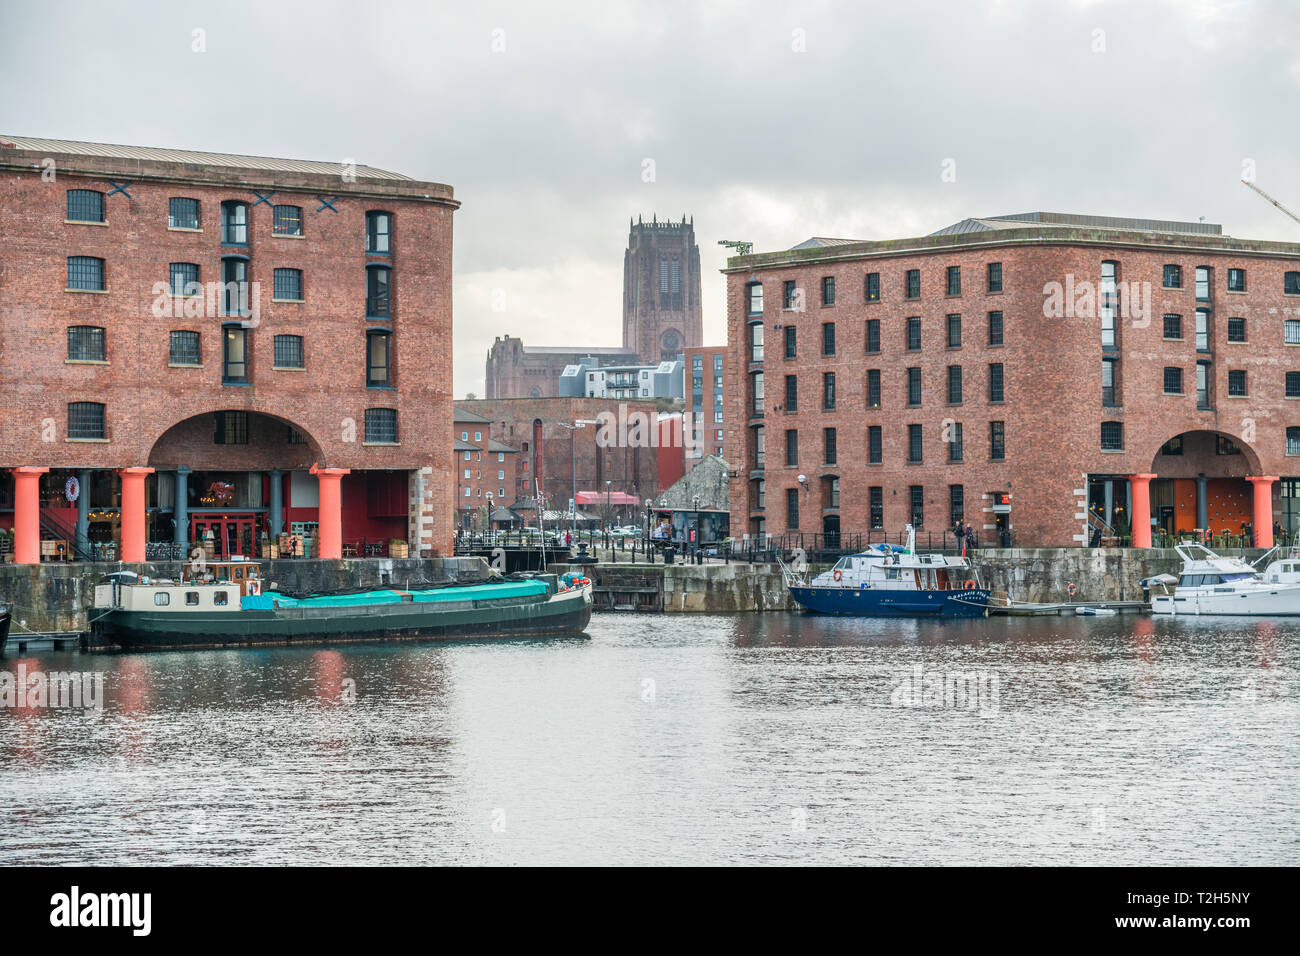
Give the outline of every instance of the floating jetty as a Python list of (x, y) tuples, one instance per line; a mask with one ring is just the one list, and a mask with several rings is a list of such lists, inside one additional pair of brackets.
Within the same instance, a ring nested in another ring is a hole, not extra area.
[(1142, 601), (1112, 601), (1110, 602), (1069, 602), (1049, 603), (1011, 602), (1005, 605), (990, 604), (989, 615), (1019, 616), (1086, 615), (1108, 616), (1120, 613), (1150, 613), (1150, 603)]

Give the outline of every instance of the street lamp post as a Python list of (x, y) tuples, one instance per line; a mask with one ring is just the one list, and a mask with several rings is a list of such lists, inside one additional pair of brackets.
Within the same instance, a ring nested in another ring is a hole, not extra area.
[(576, 523), (577, 504), (576, 499), (576, 431), (590, 424), (596, 424), (596, 420), (576, 420), (572, 423), (557, 422), (559, 426), (570, 431), (571, 439), (571, 475), (572, 483), (571, 518), (572, 536), (576, 543), (578, 537)]

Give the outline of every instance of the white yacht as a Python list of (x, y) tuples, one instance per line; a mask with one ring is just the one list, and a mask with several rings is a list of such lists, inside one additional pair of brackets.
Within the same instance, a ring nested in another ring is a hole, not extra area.
[[(1221, 556), (1201, 544), (1182, 544), (1174, 548), (1184, 561), (1180, 576), (1162, 575), (1146, 580), (1151, 589), (1152, 614), (1181, 615), (1277, 616), (1300, 615), (1300, 555), (1292, 554), (1274, 559), (1262, 574), (1256, 567), (1239, 558)], [(1258, 560), (1269, 557), (1271, 550)]]

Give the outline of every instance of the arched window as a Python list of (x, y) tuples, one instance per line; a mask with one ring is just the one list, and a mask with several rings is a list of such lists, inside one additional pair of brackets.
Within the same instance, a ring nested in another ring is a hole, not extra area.
[(92, 190), (71, 189), (67, 191), (67, 205), (66, 218), (73, 222), (104, 222), (104, 193)]
[(392, 214), (386, 211), (378, 210), (373, 210), (366, 213), (366, 250), (368, 254), (381, 255), (391, 255), (391, 247)]
[(222, 220), (222, 243), (229, 245), (248, 245), (248, 229), (249, 209), (246, 202), (230, 200), (223, 202), (221, 206)]

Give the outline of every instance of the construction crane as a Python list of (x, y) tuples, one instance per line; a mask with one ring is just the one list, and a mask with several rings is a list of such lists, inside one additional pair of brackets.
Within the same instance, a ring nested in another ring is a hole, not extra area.
[(719, 240), (718, 244), (726, 247), (735, 249), (737, 255), (742, 256), (751, 254), (753, 249), (753, 243), (742, 241)]
[(1251, 189), (1290, 218), (1300, 224), (1300, 217), (1295, 214), (1251, 181), (1243, 179), (1242, 183)]

